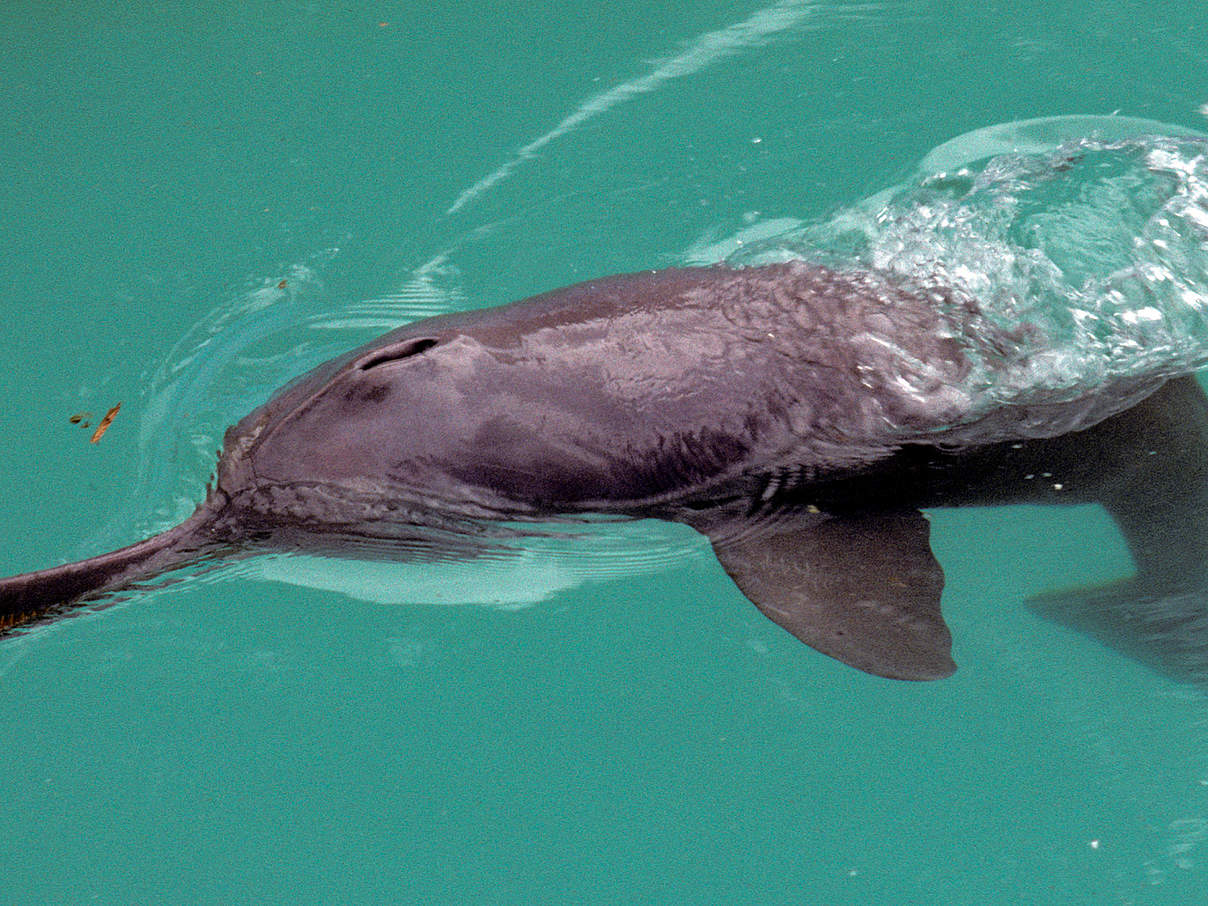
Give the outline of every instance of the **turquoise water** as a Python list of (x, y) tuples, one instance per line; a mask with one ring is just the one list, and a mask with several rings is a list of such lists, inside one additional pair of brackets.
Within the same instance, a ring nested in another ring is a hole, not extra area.
[[(580, 560), (541, 555), (486, 572), (276, 560), (212, 573), (0, 645), (0, 900), (11, 902), (423, 901), (427, 902), (1208, 903), (1208, 700), (1088, 639), (1038, 620), (1023, 604), (1030, 594), (1127, 574), (1130, 560), (1107, 518), (1093, 507), (935, 511), (932, 542), (947, 575), (944, 605), (961, 671), (927, 686), (877, 680), (813, 653), (757, 614), (690, 531), (635, 525), (596, 538)], [(334, 9), (325, 4), (158, 5), (153, 9), (8, 3), (1, 9), (0, 216), (5, 349), (0, 376), (0, 571), (6, 574), (106, 550), (176, 521), (202, 493), (223, 428), (306, 367), (407, 319), (496, 303), (604, 273), (667, 265), (821, 223), (890, 187), (908, 185), (919, 164), (959, 135), (1032, 118), (1114, 114), (1205, 130), (1207, 14), (1190, 3), (682, 3), (663, 10), (645, 4), (389, 5)], [(101, 413), (124, 404), (101, 443), (67, 421), (76, 412)]]

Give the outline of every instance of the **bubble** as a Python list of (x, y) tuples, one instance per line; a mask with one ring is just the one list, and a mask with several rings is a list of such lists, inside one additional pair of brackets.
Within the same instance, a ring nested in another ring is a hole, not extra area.
[[(840, 268), (869, 268), (892, 284), (931, 296), (963, 325), (962, 340), (973, 366), (959, 389), (973, 401), (963, 419), (971, 423), (997, 408), (1075, 402), (1116, 384), (1121, 399), (1151, 391), (1161, 378), (1192, 372), (1208, 364), (1208, 137), (1177, 126), (1121, 117), (1065, 117), (1009, 123), (969, 133), (932, 150), (908, 180), (841, 211), (823, 223), (805, 224), (759, 241), (745, 224), (744, 241), (727, 259), (733, 265), (749, 265), (797, 257)], [(1008, 345), (981, 342), (988, 336), (1011, 337)], [(1112, 414), (1087, 410), (1086, 419)]]

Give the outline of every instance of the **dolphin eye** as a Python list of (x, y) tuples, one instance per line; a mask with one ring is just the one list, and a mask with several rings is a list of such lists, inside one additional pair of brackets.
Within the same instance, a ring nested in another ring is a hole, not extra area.
[(438, 344), (439, 340), (432, 338), (416, 338), (402, 344), (385, 349), (371, 356), (359, 365), (360, 371), (367, 371), (377, 366), (405, 359), (420, 354)]

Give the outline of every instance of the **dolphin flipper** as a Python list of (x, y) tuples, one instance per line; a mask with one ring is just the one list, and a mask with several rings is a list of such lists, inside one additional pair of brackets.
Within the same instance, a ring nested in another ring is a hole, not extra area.
[(866, 672), (893, 679), (932, 680), (950, 676), (957, 668), (951, 657), (951, 634), (940, 612), (944, 573), (929, 548), (929, 522), (917, 510), (828, 517), (810, 515), (753, 526), (731, 522), (700, 527), (710, 538), (719, 561), (742, 592), (770, 619), (816, 650)]

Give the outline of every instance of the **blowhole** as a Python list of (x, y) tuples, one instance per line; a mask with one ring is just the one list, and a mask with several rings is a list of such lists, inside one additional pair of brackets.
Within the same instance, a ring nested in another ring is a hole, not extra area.
[(378, 366), (401, 360), (418, 355), (437, 345), (439, 341), (434, 338), (417, 338), (402, 344), (382, 350), (365, 361), (359, 367), (361, 371), (367, 371)]

